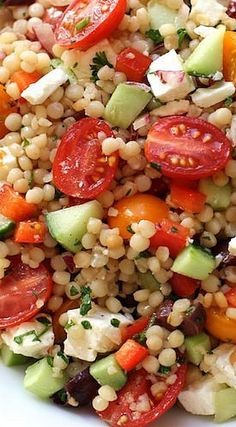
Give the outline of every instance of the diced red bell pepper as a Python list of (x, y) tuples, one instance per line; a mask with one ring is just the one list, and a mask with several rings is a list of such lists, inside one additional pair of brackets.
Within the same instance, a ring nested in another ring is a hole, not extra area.
[(25, 199), (20, 195), (13, 190), (8, 184), (4, 184), (0, 189), (0, 213), (4, 216), (17, 222), (24, 220), (29, 219), (36, 214), (37, 210), (37, 206), (31, 203), (27, 203)]
[(171, 184), (170, 188), (170, 192), (171, 200), (176, 206), (190, 213), (197, 213), (201, 212), (204, 207), (204, 205), (206, 201), (206, 196), (202, 193), (194, 189), (188, 187), (176, 185), (177, 184)]
[(118, 55), (116, 65), (115, 67), (116, 71), (122, 72), (126, 74), (128, 80), (136, 82), (143, 82), (146, 72), (150, 65), (153, 60), (149, 57), (144, 55), (135, 49), (133, 48), (127, 48)]
[(137, 342), (131, 339), (128, 339), (115, 354), (115, 358), (117, 362), (121, 367), (123, 369), (126, 371), (130, 371), (133, 369), (147, 357), (149, 353), (148, 349)]
[(15, 241), (18, 243), (43, 243), (45, 235), (47, 230), (46, 226), (43, 222), (37, 221), (21, 221), (17, 226), (15, 233)]
[(156, 233), (150, 240), (150, 244), (151, 248), (156, 249), (160, 246), (165, 246), (169, 248), (170, 254), (172, 258), (175, 258), (187, 244), (187, 240), (190, 236), (190, 230), (183, 226), (178, 223), (168, 219), (163, 219), (160, 224), (156, 225)]
[(198, 280), (187, 277), (180, 274), (174, 273), (170, 281), (173, 290), (176, 295), (183, 298), (192, 296), (195, 292), (200, 286), (200, 282)]
[(121, 328), (121, 332), (122, 342), (124, 342), (129, 339), (133, 337), (135, 335), (143, 331), (147, 326), (150, 319), (149, 317), (142, 317), (138, 319), (133, 323), (134, 324), (128, 326), (124, 326)]

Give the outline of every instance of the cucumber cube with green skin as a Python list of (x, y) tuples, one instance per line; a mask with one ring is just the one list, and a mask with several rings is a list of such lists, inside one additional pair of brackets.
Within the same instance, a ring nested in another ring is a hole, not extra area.
[(206, 195), (207, 198), (206, 201), (214, 210), (223, 210), (227, 208), (230, 204), (231, 193), (232, 189), (230, 184), (226, 184), (225, 186), (221, 187), (217, 186), (213, 181), (211, 178), (204, 178), (206, 179), (201, 179), (199, 183), (199, 191)]
[(225, 422), (226, 421), (236, 416), (236, 389), (231, 388), (227, 388), (216, 392), (215, 401), (215, 421), (219, 423)]
[(95, 218), (102, 219), (103, 215), (103, 210), (101, 205), (98, 201), (94, 200), (78, 206), (75, 206), (46, 214), (46, 220), (50, 234), (55, 240), (65, 248), (69, 250), (74, 253), (78, 252), (82, 247), (81, 241), (83, 236), (87, 231), (87, 226), (88, 222), (91, 217)]
[(223, 67), (223, 43), (225, 31), (225, 27), (221, 26), (214, 32), (202, 40), (199, 44), (194, 50), (192, 54), (189, 56), (184, 65), (184, 69), (187, 73), (198, 76), (199, 75), (205, 76), (214, 75), (217, 71), (221, 71)]
[(27, 368), (25, 375), (24, 382), (24, 387), (29, 391), (42, 399), (46, 399), (50, 397), (59, 390), (63, 387), (67, 380), (66, 374), (64, 373), (59, 377), (54, 377), (53, 373), (53, 369), (49, 362), (47, 356)]
[(201, 362), (202, 361), (205, 354), (209, 351), (210, 351), (211, 347), (210, 339), (208, 335), (204, 333), (200, 333), (200, 334), (193, 336), (187, 337), (185, 340), (185, 345), (186, 353), (188, 361), (198, 366)]
[(16, 354), (11, 351), (8, 346), (4, 344), (1, 348), (1, 359), (5, 366), (10, 367), (14, 366), (23, 365), (29, 362), (30, 358), (27, 357), (20, 354)]
[(147, 5), (147, 8), (150, 21), (150, 27), (155, 30), (159, 29), (162, 25), (167, 24), (175, 24), (176, 19), (178, 14), (178, 11), (169, 8), (163, 4), (162, 4), (157, 0), (150, 0)]
[(11, 233), (14, 229), (16, 225), (16, 223), (10, 219), (9, 219), (4, 216), (0, 214), (0, 240), (10, 235)]
[(155, 291), (160, 289), (160, 285), (158, 281), (155, 278), (151, 271), (148, 271), (145, 273), (138, 272), (138, 283), (142, 289), (148, 289), (151, 291)]
[(206, 280), (215, 268), (216, 266), (215, 258), (212, 255), (202, 248), (191, 244), (180, 252), (180, 253), (175, 260), (171, 268), (173, 272), (184, 275), (191, 278), (199, 280)]
[(101, 385), (107, 385), (111, 386), (114, 390), (118, 391), (124, 386), (127, 381), (127, 375), (122, 369), (116, 361), (114, 354), (112, 354), (94, 363), (90, 367), (90, 373), (95, 380)]
[(123, 128), (125, 129), (129, 127), (140, 113), (143, 111), (152, 98), (152, 94), (145, 89), (142, 88), (142, 85), (137, 84), (133, 84), (121, 83), (116, 88), (107, 104), (105, 109), (104, 118), (114, 126)]

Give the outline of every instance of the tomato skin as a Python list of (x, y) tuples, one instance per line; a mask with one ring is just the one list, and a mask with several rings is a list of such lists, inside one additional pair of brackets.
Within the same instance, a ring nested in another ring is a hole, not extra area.
[(221, 130), (209, 123), (197, 118), (177, 116), (173, 116), (161, 119), (153, 125), (149, 131), (145, 145), (145, 155), (148, 161), (160, 165), (162, 174), (169, 177), (187, 180), (197, 180), (204, 177), (211, 176), (216, 172), (224, 168), (229, 158), (231, 149), (231, 143)]
[(152, 59), (133, 48), (126, 48), (118, 55), (115, 68), (117, 72), (122, 72), (126, 74), (128, 80), (138, 82), (143, 82), (145, 74), (151, 63)]
[(200, 213), (204, 207), (204, 205), (206, 201), (206, 196), (202, 193), (196, 190), (192, 189), (188, 187), (181, 186), (174, 184), (172, 184), (170, 189), (171, 189), (170, 195), (171, 197), (171, 201), (180, 208), (190, 213)]
[(147, 326), (149, 322), (150, 318), (148, 317), (142, 317), (138, 319), (134, 322), (134, 323), (128, 326), (123, 326), (121, 329), (122, 342), (124, 342), (140, 332), (142, 332)]
[(107, 138), (114, 136), (110, 127), (105, 121), (92, 118), (84, 118), (72, 125), (64, 135), (58, 148), (53, 165), (53, 179), (56, 187), (66, 195), (83, 199), (92, 199), (96, 197), (108, 188), (116, 172), (118, 166), (119, 156), (118, 152), (113, 153), (109, 156), (105, 156), (102, 152), (102, 145), (101, 141), (98, 137), (99, 132), (104, 132)]
[[(107, 37), (113, 32), (120, 23), (125, 14), (127, 4), (126, 0), (74, 0), (68, 7), (61, 18), (56, 27), (55, 35), (57, 43), (64, 47), (71, 48), (78, 48), (81, 50), (85, 50), (97, 44), (98, 42)], [(77, 31), (75, 27), (82, 19), (90, 16), (90, 22), (82, 30)]]
[(125, 239), (129, 239), (132, 235), (127, 229), (128, 226), (134, 222), (138, 222), (143, 219), (151, 221), (155, 223), (159, 222), (164, 218), (168, 217), (169, 211), (167, 206), (165, 202), (151, 195), (138, 193), (133, 196), (124, 198), (114, 204), (114, 208), (119, 211), (117, 217), (108, 216), (108, 223), (111, 228), (118, 227), (120, 231), (120, 235)]
[(10, 271), (4, 278), (0, 280), (0, 329), (17, 325), (31, 318), (43, 308), (41, 307), (37, 307), (37, 301), (39, 300), (45, 302), (49, 299), (52, 289), (52, 279), (50, 273), (42, 263), (36, 270), (31, 268), (18, 259), (12, 262)]
[(227, 299), (229, 306), (236, 308), (236, 287), (235, 287), (231, 289), (225, 293), (225, 296)]
[(231, 342), (236, 344), (236, 320), (231, 319), (226, 316), (225, 311), (217, 307), (211, 307), (206, 310), (207, 317), (206, 324), (206, 329), (211, 335), (220, 340), (224, 342)]
[(165, 219), (161, 221), (161, 223), (156, 225), (156, 233), (150, 240), (150, 244), (151, 248), (156, 249), (160, 246), (167, 246), (169, 249), (171, 257), (175, 258), (187, 244), (187, 240), (190, 236), (190, 230), (183, 226), (178, 223), (168, 219)]
[(184, 298), (193, 296), (196, 290), (200, 287), (200, 283), (199, 281), (177, 273), (173, 273), (173, 275), (170, 281), (172, 289), (177, 296)]
[(60, 307), (53, 315), (52, 320), (53, 330), (55, 337), (55, 343), (60, 344), (66, 339), (66, 333), (64, 328), (60, 325), (59, 320), (60, 316), (68, 311), (79, 307), (80, 305), (80, 300), (79, 298), (74, 300), (66, 299)]
[[(184, 386), (187, 369), (187, 365), (181, 365), (176, 372), (177, 379), (173, 385), (170, 385), (160, 401), (156, 401), (150, 393), (150, 387), (152, 384), (148, 377), (148, 373), (144, 370), (133, 371), (129, 376), (127, 384), (118, 392), (118, 399), (115, 401), (110, 403), (107, 409), (101, 412), (97, 412), (101, 418), (113, 427), (121, 427), (119, 421), (122, 415), (126, 415), (128, 419), (123, 425), (125, 427), (142, 427), (158, 419), (174, 405), (180, 392)], [(148, 393), (150, 399), (153, 404), (152, 409), (146, 413), (142, 413), (138, 419), (133, 417), (133, 414), (129, 407), (129, 401), (128, 397), (132, 396), (135, 402), (143, 393)]]
[(63, 12), (65, 9), (65, 7), (51, 7), (47, 9), (46, 9), (43, 19), (44, 22), (50, 24), (54, 30), (58, 22), (58, 20), (62, 18)]
[(224, 78), (226, 81), (230, 81), (236, 84), (236, 36), (235, 32), (231, 31), (226, 31), (225, 34), (224, 38), (223, 57), (223, 70)]

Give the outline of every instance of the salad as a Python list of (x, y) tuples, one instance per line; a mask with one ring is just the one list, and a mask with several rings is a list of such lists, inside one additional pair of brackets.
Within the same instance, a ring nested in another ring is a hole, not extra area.
[(236, 3), (224, 0), (56, 0), (2, 0), (0, 12), (0, 341), (2, 363), (9, 367), (19, 365), (25, 370), (24, 388), (38, 397), (69, 408), (87, 405), (112, 427), (142, 427), (156, 420), (177, 402), (187, 411), (200, 416), (213, 415), (216, 422), (224, 422), (236, 416), (236, 43)]

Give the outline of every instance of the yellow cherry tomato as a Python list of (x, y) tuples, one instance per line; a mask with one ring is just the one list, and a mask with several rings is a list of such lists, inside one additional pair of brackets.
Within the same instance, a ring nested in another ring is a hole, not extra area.
[(115, 203), (113, 207), (118, 211), (118, 216), (108, 216), (108, 223), (111, 228), (119, 227), (121, 237), (125, 239), (130, 239), (131, 235), (127, 228), (133, 223), (142, 220), (148, 220), (154, 223), (159, 223), (162, 219), (167, 218), (169, 214), (169, 210), (165, 202), (158, 198), (154, 196), (147, 194), (143, 194), (139, 193), (130, 197), (126, 197)]
[(229, 341), (236, 344), (236, 320), (231, 319), (226, 316), (225, 311), (216, 307), (211, 307), (206, 310), (207, 316), (206, 326), (206, 330), (213, 336), (219, 339), (224, 342), (228, 342)]

